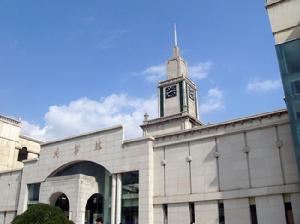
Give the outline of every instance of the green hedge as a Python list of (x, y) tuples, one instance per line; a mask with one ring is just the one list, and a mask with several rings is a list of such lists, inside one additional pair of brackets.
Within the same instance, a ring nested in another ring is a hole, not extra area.
[(64, 214), (61, 209), (47, 204), (35, 204), (37, 205), (33, 205), (24, 212), (23, 214), (16, 216), (12, 223), (13, 224), (74, 224), (74, 222), (70, 221)]

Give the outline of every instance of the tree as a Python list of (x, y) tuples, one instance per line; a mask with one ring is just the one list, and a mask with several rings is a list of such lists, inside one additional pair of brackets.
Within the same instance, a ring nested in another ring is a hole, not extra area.
[(23, 214), (16, 216), (12, 223), (13, 224), (74, 224), (74, 222), (70, 221), (64, 214), (60, 208), (56, 207), (46, 204), (35, 204), (37, 205), (33, 205), (24, 212)]

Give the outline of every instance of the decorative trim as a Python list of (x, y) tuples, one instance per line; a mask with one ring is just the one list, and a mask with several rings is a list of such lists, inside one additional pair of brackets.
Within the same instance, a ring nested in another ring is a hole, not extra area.
[(184, 104), (183, 99), (183, 91), (184, 93), (183, 88), (183, 81), (180, 81), (179, 84), (179, 90), (180, 104), (180, 112), (183, 112), (183, 105), (184, 107), (183, 102)]
[(164, 93), (163, 87), (160, 87), (160, 117), (164, 117), (164, 96), (163, 91)]

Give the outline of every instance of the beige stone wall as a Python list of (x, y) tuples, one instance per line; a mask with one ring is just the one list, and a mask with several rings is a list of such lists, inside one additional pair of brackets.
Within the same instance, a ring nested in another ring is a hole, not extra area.
[(267, 8), (272, 30), (275, 40), (276, 44), (280, 44), (288, 41), (300, 38), (300, 0), (267, 0)]
[(19, 138), (20, 127), (17, 121), (9, 121), (11, 120), (0, 116), (0, 171), (17, 168), (19, 168), (21, 164), (16, 163), (17, 158), (18, 154), (18, 150), (16, 148)]
[(195, 205), (195, 221), (196, 223), (215, 224), (219, 224), (218, 206), (218, 202), (216, 201), (204, 201), (200, 202), (196, 202)]
[[(114, 127), (116, 128), (107, 129), (96, 132), (54, 142), (43, 145), (39, 160), (26, 161), (23, 171), (22, 185), (18, 209), (18, 213), (22, 213), (26, 208), (26, 203), (27, 199), (26, 194), (27, 184), (32, 183), (39, 183), (43, 182), (55, 171), (69, 164), (81, 161), (89, 161), (94, 162), (103, 166), (112, 174), (117, 174), (132, 171), (139, 171), (139, 219), (140, 223), (153, 223), (153, 150), (152, 143), (153, 139), (149, 138), (144, 138), (128, 141), (123, 141), (123, 131), (122, 127)], [(79, 223), (83, 216), (76, 216), (74, 220)], [(43, 193), (39, 196), (45, 201), (48, 196)], [(80, 201), (77, 206), (85, 205), (86, 201)], [(80, 214), (79, 210), (76, 214)], [(37, 170), (40, 172), (33, 172)]]
[(225, 223), (236, 224), (251, 224), (250, 220), (250, 216), (249, 199), (247, 198), (241, 198), (243, 199), (224, 200), (225, 218)]
[(21, 135), (19, 139), (19, 145), (22, 147), (26, 147), (29, 152), (33, 154), (39, 154), (40, 152), (40, 144), (43, 143), (39, 141), (28, 137), (27, 136), (23, 136)]
[[(6, 220), (10, 219), (12, 214), (15, 215), (17, 210), (19, 193), (20, 191), (20, 186), (22, 175), (22, 171), (20, 170), (18, 171), (14, 171), (4, 172), (0, 173), (0, 204), (0, 220), (5, 218), (3, 217), (6, 216)], [(9, 223), (8, 221), (5, 223)]]
[[(300, 192), (299, 179), (288, 121), (287, 112), (279, 116), (274, 114), (269, 116), (219, 126), (201, 127), (190, 130), (177, 132), (163, 136), (157, 138), (154, 147), (154, 202), (155, 206), (166, 204), (177, 209), (183, 209), (182, 205), (191, 202), (195, 203), (196, 220), (200, 221), (207, 220), (211, 223), (218, 223), (218, 200), (223, 200), (224, 204), (226, 223), (250, 223), (249, 197), (257, 197), (257, 209), (261, 209), (259, 219), (264, 221), (260, 223), (272, 223), (271, 219), (266, 220), (268, 215), (261, 215), (264, 211), (271, 215), (277, 210), (284, 214), (284, 208), (278, 205), (283, 203), (282, 194)], [(295, 220), (298, 220), (298, 200), (296, 196), (293, 205)], [(268, 201), (273, 201), (279, 204), (271, 211), (266, 210)], [(175, 212), (172, 220), (181, 219), (180, 215)], [(277, 195), (277, 199), (273, 199), (273, 195)]]
[(268, 195), (270, 196), (258, 197), (256, 198), (257, 214), (258, 219), (258, 223), (271, 224), (285, 224), (286, 222), (284, 209), (283, 196), (281, 195)]
[(22, 147), (26, 147), (29, 153), (28, 155), (28, 159), (37, 158), (40, 151), (40, 142), (36, 140), (24, 136), (20, 136), (20, 122), (4, 117), (0, 116), (0, 171), (10, 170), (13, 169), (18, 169), (23, 167), (23, 163), (18, 161), (17, 162), (19, 151)]

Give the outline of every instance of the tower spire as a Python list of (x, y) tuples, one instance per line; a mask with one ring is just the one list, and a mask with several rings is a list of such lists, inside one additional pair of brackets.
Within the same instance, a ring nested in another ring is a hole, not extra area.
[(177, 37), (176, 23), (174, 23), (174, 42), (175, 40), (174, 44), (176, 48), (178, 46)]
[(174, 43), (173, 56), (175, 57), (179, 57), (179, 50), (178, 43), (177, 34), (176, 23), (174, 23)]

